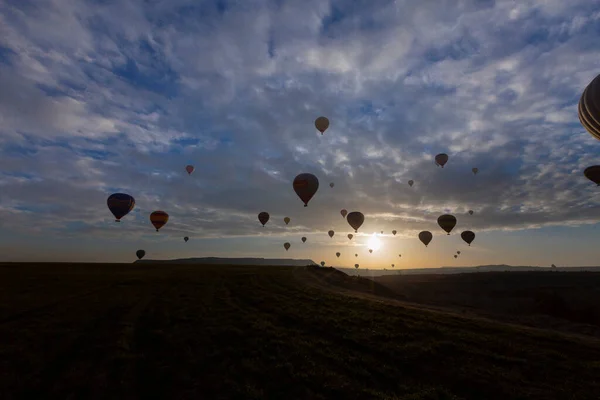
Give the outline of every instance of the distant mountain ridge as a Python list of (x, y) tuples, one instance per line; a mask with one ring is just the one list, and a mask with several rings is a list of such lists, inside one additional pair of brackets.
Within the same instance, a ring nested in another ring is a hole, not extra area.
[(557, 271), (561, 272), (592, 271), (600, 271), (600, 266), (559, 267), (521, 266), (514, 266), (502, 264), (500, 265), (487, 265), (468, 267), (455, 267), (445, 266), (437, 268), (424, 268), (406, 269), (400, 268), (372, 269), (368, 269), (370, 270), (339, 267), (335, 268), (349, 274), (365, 276), (366, 275), (375, 276), (397, 274), (415, 275), (416, 274), (453, 274), (466, 273), (489, 272), (496, 272), (539, 271)]
[(147, 259), (137, 260), (133, 263), (156, 263), (187, 264), (215, 264), (238, 265), (254, 265), (277, 266), (296, 266), (317, 265), (313, 260), (307, 259), (279, 259), (257, 258), (231, 258), (209, 257), (203, 257), (201, 258), (189, 258), (165, 260), (153, 260)]

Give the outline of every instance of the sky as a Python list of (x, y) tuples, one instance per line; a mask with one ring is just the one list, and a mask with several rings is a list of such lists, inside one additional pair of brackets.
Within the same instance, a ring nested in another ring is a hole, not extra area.
[[(230, 257), (308, 258), (338, 266), (415, 268), (493, 264), (578, 266), (597, 265), (600, 258), (600, 189), (582, 175), (585, 168), (600, 163), (600, 143), (579, 124), (576, 106), (584, 89), (600, 71), (600, 12), (598, 0), (479, 1), (231, 0), (3, 0), (0, 9), (0, 261), (55, 261), (132, 262), (138, 249), (146, 249), (146, 258), (161, 259), (213, 256)], [(295, 175), (312, 172), (320, 180), (320, 188), (306, 209), (292, 188)], [(115, 191), (133, 195), (136, 207), (117, 224), (105, 201)], [(365, 222), (351, 242), (345, 235), (353, 231), (339, 212), (342, 208), (365, 213)], [(148, 221), (153, 210), (166, 210), (171, 219), (158, 233)], [(459, 221), (449, 237), (437, 224), (438, 215), (453, 213)], [(323, 136), (315, 129), (314, 120), (323, 114), (331, 123)], [(369, 255), (367, 241), (382, 230), (380, 249)], [(430, 230), (434, 237), (427, 249), (416, 237), (421, 230)], [(471, 248), (459, 238), (464, 229), (477, 234)], [(450, 159), (443, 169), (433, 163), (436, 153), (447, 153)], [(256, 217), (261, 210), (272, 216), (264, 228)], [(185, 172), (187, 163), (196, 166), (192, 176)], [(292, 243), (286, 253), (283, 242)]]

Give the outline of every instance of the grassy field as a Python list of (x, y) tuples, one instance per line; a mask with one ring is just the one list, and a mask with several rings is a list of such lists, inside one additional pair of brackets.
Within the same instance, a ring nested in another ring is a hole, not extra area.
[(600, 393), (600, 342), (593, 340), (430, 310), (403, 301), (401, 296), (369, 280), (352, 278), (328, 268), (104, 264), (0, 264), (0, 398), (55, 398), (116, 399), (121, 398), (222, 399), (597, 399)]

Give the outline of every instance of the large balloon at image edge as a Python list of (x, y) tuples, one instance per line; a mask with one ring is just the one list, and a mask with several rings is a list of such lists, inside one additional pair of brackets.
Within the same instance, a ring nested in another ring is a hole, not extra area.
[(107, 205), (109, 209), (116, 219), (115, 221), (118, 222), (134, 208), (135, 204), (135, 199), (131, 196), (127, 194), (121, 193), (115, 193), (110, 195), (107, 199)]
[(261, 212), (258, 214), (258, 218), (259, 222), (263, 225), (263, 228), (268, 221), (270, 217), (269, 213), (265, 212)]
[(293, 189), (300, 199), (304, 202), (305, 208), (308, 204), (308, 203), (316, 193), (319, 187), (319, 182), (316, 176), (312, 174), (308, 173), (302, 173), (295, 177), (293, 184)]
[(137, 259), (141, 259), (145, 256), (146, 252), (145, 251), (140, 249), (136, 251), (136, 256), (139, 258)]
[(591, 166), (585, 169), (584, 172), (584, 176), (593, 182), (600, 186), (600, 165), (594, 165), (596, 166)]
[(448, 155), (444, 153), (441, 153), (435, 156), (435, 160), (436, 164), (437, 164), (443, 168), (446, 163), (447, 163), (448, 159)]
[(584, 90), (580, 98), (578, 106), (578, 114), (580, 122), (585, 129), (594, 137), (600, 140), (600, 75), (597, 75)]
[(364, 216), (361, 212), (357, 212), (355, 211), (350, 213), (349, 213), (346, 218), (350, 226), (355, 229), (355, 234), (357, 231), (364, 222), (365, 217)]
[(464, 231), (461, 233), (461, 237), (470, 247), (470, 245), (473, 241), (475, 238), (475, 233), (471, 231)]
[(321, 132), (322, 135), (326, 129), (327, 130), (329, 126), (329, 119), (323, 116), (319, 116), (321, 117), (316, 118), (315, 123), (314, 123), (317, 130)]
[(169, 216), (166, 212), (162, 211), (155, 211), (150, 214), (150, 220), (152, 224), (156, 229), (157, 232), (168, 222)]
[(421, 242), (427, 247), (428, 245), (431, 241), (433, 237), (432, 233), (428, 231), (421, 231), (418, 236)]
[(195, 169), (194, 166), (191, 165), (187, 165), (185, 168), (185, 169), (190, 176), (191, 174), (194, 170)]
[(284, 247), (286, 250), (287, 251), (288, 251), (291, 245), (289, 242), (285, 242), (287, 243), (284, 243)]
[(449, 235), (452, 230), (455, 226), (457, 222), (456, 218), (452, 215), (446, 214), (439, 216), (437, 221), (439, 226)]

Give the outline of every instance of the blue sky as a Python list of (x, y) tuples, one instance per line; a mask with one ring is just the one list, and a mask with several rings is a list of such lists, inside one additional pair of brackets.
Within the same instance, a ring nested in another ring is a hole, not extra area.
[[(39, 2), (18, 0), (0, 2), (0, 239), (1, 261), (133, 261), (136, 249), (146, 249), (148, 258), (235, 256), (310, 258), (341, 266), (352, 266), (358, 260), (362, 267), (428, 267), (498, 263), (529, 265), (595, 265), (600, 259), (600, 200), (598, 188), (582, 175), (587, 166), (600, 164), (600, 143), (584, 130), (577, 119), (577, 102), (586, 85), (600, 72), (600, 13), (595, 0), (453, 1), (439, 3), (399, 1), (253, 0), (244, 1), (142, 0), (104, 1), (58, 0)], [(292, 191), (292, 178), (305, 171), (320, 178), (321, 188), (306, 209)], [(116, 190), (135, 196), (136, 209), (116, 225), (105, 199)], [(362, 211), (367, 218), (361, 234), (349, 241), (350, 228), (338, 212), (341, 208)], [(458, 224), (450, 237), (437, 226), (437, 217), (447, 211), (457, 216)], [(170, 213), (169, 223), (156, 234), (147, 217), (155, 209)], [(373, 233), (384, 230), (381, 249), (369, 255), (365, 244)], [(321, 136), (313, 126), (320, 114), (330, 118), (330, 128)], [(427, 249), (416, 238), (420, 230), (431, 230), (435, 237)], [(465, 229), (475, 230), (477, 237), (470, 249), (458, 236)], [(444, 169), (436, 167), (432, 158), (443, 151), (451, 158)], [(257, 219), (259, 211), (269, 211), (272, 220), (263, 229)], [(189, 177), (183, 168), (192, 163), (197, 170)], [(287, 253), (282, 246), (287, 240), (293, 244)], [(337, 231), (332, 240), (326, 235), (329, 229)], [(293, 219), (286, 227), (282, 218)]]

